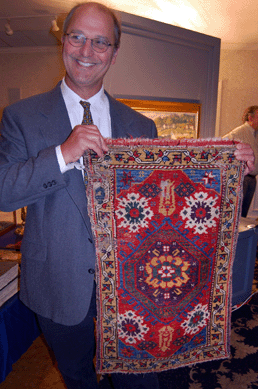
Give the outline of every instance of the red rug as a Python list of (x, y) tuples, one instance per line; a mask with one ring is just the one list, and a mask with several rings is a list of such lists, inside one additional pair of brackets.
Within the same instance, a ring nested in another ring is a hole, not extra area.
[(87, 194), (92, 225), (96, 243), (98, 319), (97, 326), (97, 371), (101, 373), (124, 372), (135, 373), (166, 370), (201, 362), (229, 357), (231, 302), (231, 274), (237, 239), (239, 214), (241, 208), (244, 165), (234, 158), (234, 142), (221, 140), (192, 140), (172, 141), (140, 139), (134, 140), (108, 140), (109, 151), (102, 160), (92, 153), (84, 157), (88, 178)]

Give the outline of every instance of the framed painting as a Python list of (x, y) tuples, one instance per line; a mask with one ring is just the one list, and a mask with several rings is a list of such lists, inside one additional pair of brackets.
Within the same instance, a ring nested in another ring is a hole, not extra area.
[(158, 132), (159, 138), (179, 139), (188, 138), (199, 138), (199, 133), (200, 117), (201, 105), (196, 103), (174, 102), (141, 100), (133, 99), (124, 99), (118, 98), (117, 100), (127, 105), (151, 119), (155, 122)]

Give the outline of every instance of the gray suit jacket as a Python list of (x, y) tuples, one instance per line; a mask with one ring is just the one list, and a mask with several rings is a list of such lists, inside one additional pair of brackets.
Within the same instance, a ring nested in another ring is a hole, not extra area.
[[(26, 226), (22, 244), (21, 286), (20, 299), (35, 312), (56, 322), (67, 325), (75, 325), (83, 320), (88, 310), (93, 287), (95, 263), (95, 250), (87, 208), (87, 203), (81, 170), (73, 169), (61, 175), (54, 148), (65, 141), (72, 129), (59, 84), (52, 91), (20, 101), (6, 108), (4, 112), (0, 130), (0, 210), (10, 211), (27, 206)], [(158, 136), (154, 122), (120, 103), (108, 95), (110, 106), (112, 137), (145, 137), (152, 138)]]

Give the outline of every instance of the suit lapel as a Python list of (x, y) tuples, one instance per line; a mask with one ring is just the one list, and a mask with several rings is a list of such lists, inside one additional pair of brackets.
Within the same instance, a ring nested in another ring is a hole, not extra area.
[(47, 146), (56, 145), (56, 146), (64, 142), (64, 140), (68, 137), (72, 130), (68, 114), (62, 95), (59, 83), (47, 96), (46, 101), (39, 108), (41, 115), (42, 124), (40, 127), (42, 134), (46, 142)]
[[(59, 82), (59, 84), (48, 94), (46, 103), (39, 108), (41, 114), (39, 126), (47, 146), (49, 147), (54, 145), (57, 146), (63, 143), (70, 134), (72, 130), (68, 114), (62, 95)], [(69, 185), (65, 188), (81, 213), (89, 233), (92, 237), (90, 222), (87, 209), (87, 202), (84, 183), (83, 182), (82, 172), (75, 168), (65, 173), (69, 178)]]
[(130, 134), (128, 130), (130, 128), (130, 124), (132, 119), (131, 115), (126, 116), (124, 111), (121, 115), (120, 103), (119, 103), (105, 91), (105, 93), (107, 96), (109, 100), (110, 110), (111, 123), (112, 133), (112, 138), (130, 138)]

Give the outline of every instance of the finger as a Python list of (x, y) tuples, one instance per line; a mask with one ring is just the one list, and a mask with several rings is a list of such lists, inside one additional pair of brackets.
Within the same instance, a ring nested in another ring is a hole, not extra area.
[(236, 147), (237, 148), (234, 154), (237, 160), (244, 161), (246, 162), (245, 173), (245, 175), (248, 174), (254, 170), (254, 166), (255, 158), (253, 150), (249, 144), (242, 143), (238, 143)]
[(238, 160), (242, 160), (254, 162), (254, 158), (255, 159), (253, 150), (250, 145), (246, 144), (237, 144), (237, 149), (236, 149), (234, 154)]
[(108, 152), (108, 147), (106, 143), (105, 138), (102, 137), (101, 140), (101, 144), (103, 152), (106, 152), (104, 153)]
[(234, 154), (236, 158), (236, 159), (245, 161), (249, 161), (254, 162), (255, 158), (253, 152), (250, 153), (246, 152), (237, 152), (237, 150)]
[(248, 143), (240, 142), (236, 144), (236, 148), (238, 149), (249, 148), (251, 147)]
[(99, 142), (96, 142), (92, 141), (87, 143), (87, 147), (85, 151), (91, 149), (89, 150), (93, 150), (101, 159), (104, 155), (104, 154), (103, 150), (102, 145), (99, 144)]
[(108, 150), (105, 140), (100, 134), (93, 134), (92, 136), (91, 134), (89, 138), (88, 135), (86, 140), (85, 138), (85, 142), (87, 149), (91, 149), (96, 152), (99, 157), (103, 157), (104, 155)]
[(251, 146), (249, 144), (243, 143), (238, 143), (236, 146), (236, 151), (234, 152), (238, 153), (245, 152), (247, 154), (253, 154), (253, 150)]
[(87, 143), (89, 149), (89, 143), (92, 142), (94, 143), (93, 147), (96, 147), (102, 150), (101, 156), (108, 151), (108, 147), (107, 147), (105, 139), (101, 134), (98, 129), (97, 126), (93, 125), (82, 125), (83, 129), (83, 131), (85, 134), (85, 140)]
[(248, 161), (246, 165), (245, 171), (245, 175), (246, 175), (252, 172), (253, 171), (255, 166), (254, 167), (254, 163)]
[[(106, 153), (108, 150), (108, 148), (106, 144), (105, 140), (102, 136), (98, 137), (100, 136), (95, 137), (93, 136), (90, 140), (90, 142), (89, 143), (87, 139), (87, 148), (94, 150), (100, 157), (103, 157), (104, 153)], [(96, 148), (102, 152), (100, 152), (95, 150)], [(92, 146), (92, 147), (90, 146), (91, 144)]]

